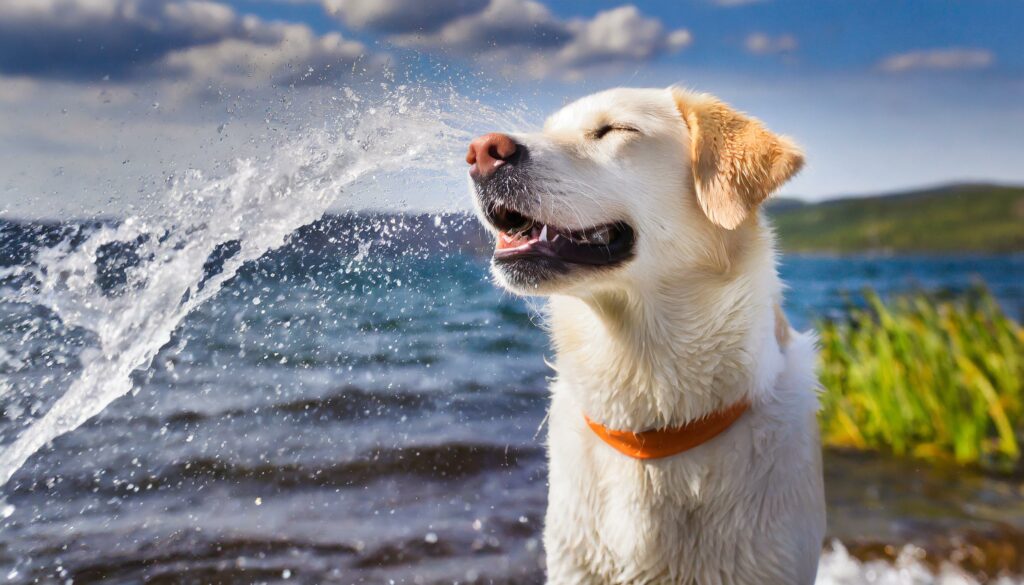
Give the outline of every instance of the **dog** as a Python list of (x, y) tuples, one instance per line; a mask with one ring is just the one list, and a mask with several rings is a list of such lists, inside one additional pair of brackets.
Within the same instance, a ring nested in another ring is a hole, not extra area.
[(544, 528), (547, 580), (554, 584), (597, 584), (800, 585), (814, 583), (825, 530), (825, 508), (817, 414), (819, 386), (815, 376), (815, 337), (792, 330), (780, 308), (783, 287), (777, 274), (773, 232), (757, 211), (764, 200), (803, 167), (803, 154), (794, 143), (712, 96), (674, 87), (666, 89), (613, 89), (582, 98), (552, 115), (539, 133), (487, 134), (472, 141), (467, 158), (474, 209), (497, 240), (490, 268), (497, 283), (516, 294), (546, 296), (545, 320), (556, 355), (548, 421), (549, 499)]

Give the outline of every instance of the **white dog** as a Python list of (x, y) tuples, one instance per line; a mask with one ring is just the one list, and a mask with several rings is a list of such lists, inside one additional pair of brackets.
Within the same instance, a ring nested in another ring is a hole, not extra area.
[(783, 289), (776, 272), (773, 233), (758, 217), (758, 205), (802, 167), (803, 156), (794, 144), (712, 97), (673, 89), (615, 89), (581, 99), (550, 117), (541, 133), (491, 134), (473, 140), (467, 157), (479, 216), (498, 238), (491, 267), (497, 280), (514, 293), (549, 296), (547, 322), (557, 355), (549, 419), (550, 490), (544, 535), (549, 583), (638, 583), (797, 585), (814, 583), (826, 523), (818, 431), (814, 338), (792, 331), (779, 308)]

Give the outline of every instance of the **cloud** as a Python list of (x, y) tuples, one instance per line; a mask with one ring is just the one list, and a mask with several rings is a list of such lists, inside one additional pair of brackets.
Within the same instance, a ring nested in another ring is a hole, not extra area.
[(590, 70), (618, 68), (632, 64), (639, 64), (682, 49), (692, 42), (692, 35), (686, 29), (667, 30), (658, 19), (643, 16), (635, 6), (627, 5), (601, 12), (589, 19), (563, 19), (556, 16), (543, 4), (534, 0), (488, 0), (483, 10), (455, 18), (430, 33), (411, 33), (392, 35), (388, 38), (396, 44), (439, 52), (476, 62), (489, 68), (495, 68), (510, 76), (575, 78)]
[(230, 7), (212, 2), (201, 1), (165, 2), (153, 0), (8, 0), (0, 4), (0, 71), (10, 74), (65, 78), (75, 77), (91, 79), (105, 75), (116, 77), (126, 75), (131, 70), (175, 50), (214, 42), (244, 33), (242, 22)]
[(542, 58), (549, 71), (565, 70), (578, 73), (589, 67), (641, 63), (662, 55), (683, 49), (692, 42), (692, 35), (685, 28), (667, 32), (661, 22), (656, 19), (644, 17), (636, 7), (629, 5), (598, 13), (592, 20), (577, 20), (569, 24), (574, 36), (570, 42), (550, 58)]
[(751, 53), (757, 55), (762, 55), (788, 53), (795, 51), (798, 46), (798, 40), (792, 35), (788, 34), (784, 34), (774, 37), (764, 33), (753, 33), (746, 38), (745, 45), (746, 49)]
[(0, 74), (46, 79), (79, 81), (161, 79), (206, 81), (220, 75), (224, 84), (245, 88), (265, 83), (313, 83), (334, 78), (334, 72), (350, 67), (367, 53), (364, 46), (334, 33), (319, 37), (304, 25), (267, 22), (253, 16), (241, 15), (225, 4), (206, 0), (6, 0), (0, 3)]
[(425, 48), (441, 49), (474, 58), (483, 54), (513, 48), (525, 48), (540, 49), (562, 46), (570, 40), (571, 34), (568, 23), (556, 18), (545, 5), (532, 0), (490, 0), (485, 9), (476, 14), (451, 21), (431, 35), (404, 35), (391, 39), (400, 44)]
[(985, 49), (969, 48), (946, 48), (915, 51), (890, 56), (882, 60), (878, 66), (880, 70), (891, 73), (898, 73), (923, 70), (970, 70), (987, 68), (995, 64), (995, 55), (990, 51)]
[(323, 4), (327, 12), (354, 29), (372, 29), (387, 33), (432, 32), (454, 19), (478, 13), (487, 7), (487, 3), (477, 0), (323, 0)]
[(382, 65), (380, 57), (368, 55), (365, 46), (358, 42), (346, 40), (338, 32), (319, 36), (303, 25), (283, 24), (264, 24), (263, 35), (267, 38), (258, 42), (247, 39), (226, 39), (216, 44), (200, 46), (169, 54), (154, 66), (163, 77), (176, 77), (227, 88), (248, 89), (269, 85), (316, 85), (350, 77), (355, 72), (370, 68), (375, 69)]

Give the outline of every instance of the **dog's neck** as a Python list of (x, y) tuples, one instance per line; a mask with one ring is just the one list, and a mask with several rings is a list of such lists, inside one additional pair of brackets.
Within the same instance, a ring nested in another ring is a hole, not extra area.
[(789, 330), (778, 308), (782, 287), (776, 274), (770, 235), (766, 244), (747, 251), (739, 264), (722, 274), (683, 274), (654, 284), (644, 291), (607, 291), (584, 297), (553, 296), (549, 305), (549, 319), (557, 356), (556, 368), (559, 379), (573, 390), (583, 414), (613, 429), (636, 431), (679, 426), (747, 398), (756, 404), (770, 393), (783, 365), (781, 342)]

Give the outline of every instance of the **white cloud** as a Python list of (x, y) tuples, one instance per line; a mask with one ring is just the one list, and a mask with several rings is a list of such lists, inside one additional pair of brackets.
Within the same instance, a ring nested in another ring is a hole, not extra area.
[(541, 56), (535, 60), (543, 72), (571, 76), (580, 75), (586, 68), (624, 65), (632, 63), (642, 63), (664, 54), (679, 51), (692, 43), (691, 33), (683, 28), (668, 32), (658, 19), (644, 17), (636, 7), (629, 5), (598, 13), (592, 20), (578, 20), (570, 23), (570, 29), (573, 33), (572, 41), (551, 56)]
[(563, 45), (569, 41), (571, 34), (568, 24), (554, 16), (546, 6), (533, 0), (490, 0), (482, 12), (453, 20), (431, 35), (414, 34), (392, 37), (399, 44), (424, 48), (442, 49), (473, 58), (489, 53), (514, 47), (539, 49)]
[(692, 35), (686, 29), (667, 30), (658, 19), (646, 17), (634, 6), (627, 5), (598, 13), (594, 17), (565, 20), (554, 15), (545, 5), (533, 0), (491, 0), (483, 11), (453, 20), (432, 34), (409, 34), (392, 36), (391, 40), (402, 45), (443, 52), (493, 67), (510, 76), (575, 78), (592, 69), (613, 69), (646, 62), (666, 54), (681, 50), (692, 42)]
[(798, 40), (792, 35), (788, 34), (784, 34), (777, 36), (773, 36), (763, 33), (752, 33), (746, 38), (745, 45), (746, 49), (751, 53), (758, 55), (762, 55), (788, 53), (795, 51), (798, 47)]
[(995, 61), (995, 55), (990, 51), (985, 49), (969, 48), (946, 48), (940, 49), (922, 50), (893, 55), (883, 59), (877, 67), (884, 72), (898, 73), (921, 70), (960, 70), (983, 69), (992, 66)]
[(198, 0), (6, 0), (0, 4), (0, 72), (45, 77), (95, 79), (108, 75), (114, 77), (129, 76), (141, 66), (171, 51), (210, 43), (244, 34), (241, 20), (230, 7), (214, 2)]
[(404, 33), (418, 31), (432, 32), (454, 19), (480, 12), (487, 6), (486, 2), (474, 0), (323, 0), (323, 5), (328, 12), (352, 28), (361, 29), (367, 28), (389, 33)]
[(275, 23), (236, 13), (229, 5), (207, 0), (3, 0), (0, 4), (0, 74), (42, 79), (94, 82), (104, 79), (119, 82), (142, 80), (172, 80), (179, 84), (215, 82), (231, 87), (254, 87), (274, 83), (316, 83), (332, 80), (359, 61), (370, 62), (365, 46), (332, 33), (320, 37), (304, 24)]
[(259, 42), (247, 39), (230, 38), (215, 44), (196, 47), (169, 54), (155, 66), (164, 75), (183, 78), (195, 83), (205, 83), (233, 89), (249, 89), (275, 85), (315, 85), (347, 77), (355, 71), (380, 68), (380, 57), (369, 55), (364, 45), (358, 42), (344, 39), (338, 32), (319, 36), (304, 25), (264, 23), (256, 23), (262, 37)]
[(34, 80), (26, 78), (6, 78), (0, 77), (0, 103), (19, 103), (31, 97), (35, 92), (38, 86), (38, 82)]

